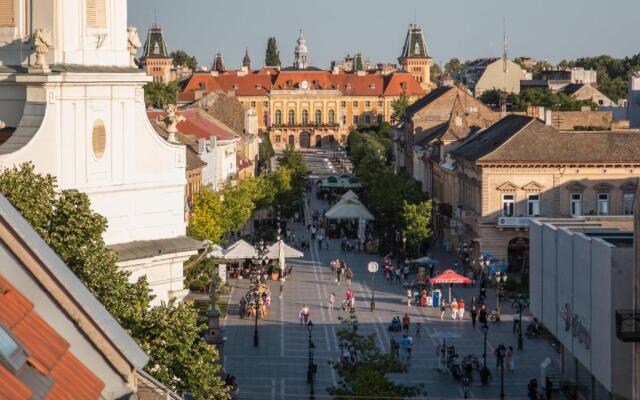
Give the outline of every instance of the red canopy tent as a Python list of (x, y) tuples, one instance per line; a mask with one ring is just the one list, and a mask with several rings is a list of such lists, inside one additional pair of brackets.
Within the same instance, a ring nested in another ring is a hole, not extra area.
[[(468, 284), (472, 283), (472, 280), (457, 273), (453, 269), (448, 269), (441, 274), (433, 278), (432, 279), (432, 283), (449, 284)], [(449, 302), (451, 302), (451, 286), (449, 286)]]

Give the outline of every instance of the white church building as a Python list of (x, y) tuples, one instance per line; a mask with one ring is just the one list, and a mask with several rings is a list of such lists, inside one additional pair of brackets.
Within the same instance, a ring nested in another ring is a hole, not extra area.
[(140, 45), (135, 28), (127, 28), (127, 0), (2, 0), (0, 6), (0, 129), (9, 138), (0, 146), (0, 167), (9, 167), (29, 161), (33, 162), (38, 172), (56, 175), (60, 189), (75, 188), (89, 195), (94, 210), (108, 219), (108, 229), (104, 236), (105, 242), (119, 254), (119, 266), (132, 272), (131, 280), (146, 275), (158, 303), (173, 298), (180, 300), (188, 293), (183, 284), (183, 262), (197, 251), (201, 243), (185, 236), (184, 203), (186, 154), (184, 145), (168, 143), (155, 132), (146, 116), (143, 86), (152, 79), (134, 65), (133, 56)]

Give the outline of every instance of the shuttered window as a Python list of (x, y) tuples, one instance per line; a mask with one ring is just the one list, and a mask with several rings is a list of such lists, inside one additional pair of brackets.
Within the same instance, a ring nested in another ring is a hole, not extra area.
[(98, 159), (102, 158), (104, 154), (106, 146), (106, 132), (104, 122), (98, 118), (93, 127), (92, 138), (92, 143), (94, 155)]
[(89, 27), (98, 28), (106, 28), (106, 0), (87, 0), (87, 23)]
[(0, 27), (15, 27), (15, 19), (14, 0), (0, 0)]

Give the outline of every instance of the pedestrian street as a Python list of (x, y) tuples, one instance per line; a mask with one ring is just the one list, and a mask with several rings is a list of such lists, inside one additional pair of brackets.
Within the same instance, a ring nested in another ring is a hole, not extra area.
[[(407, 374), (392, 376), (395, 381), (410, 384), (424, 384), (430, 398), (463, 398), (462, 384), (450, 375), (439, 371), (439, 347), (443, 342), (433, 336), (443, 332), (458, 334), (459, 338), (447, 340), (446, 346), (454, 346), (460, 358), (473, 353), (482, 364), (483, 338), (479, 323), (474, 329), (468, 311), (464, 321), (452, 320), (449, 309), (441, 321), (439, 308), (407, 306), (405, 291), (400, 284), (386, 282), (381, 270), (375, 276), (375, 310), (370, 312), (371, 288), (371, 276), (367, 269), (367, 262), (375, 261), (382, 265), (379, 255), (341, 251), (340, 240), (330, 240), (329, 249), (319, 249), (316, 242), (306, 249), (304, 258), (287, 260), (287, 264), (293, 267), (293, 274), (285, 281), (283, 299), (278, 298), (279, 282), (267, 281), (273, 294), (268, 316), (258, 321), (259, 346), (253, 347), (255, 320), (240, 319), (235, 306), (249, 287), (248, 280), (230, 279), (232, 289), (229, 295), (230, 313), (223, 322), (227, 339), (224, 351), (225, 370), (237, 377), (241, 399), (308, 399), (311, 387), (307, 383), (307, 367), (309, 363), (309, 329), (299, 323), (298, 314), (303, 305), (309, 305), (313, 324), (311, 332), (317, 369), (314, 391), (316, 399), (329, 398), (325, 388), (337, 384), (338, 378), (329, 362), (339, 359), (340, 351), (336, 333), (340, 326), (339, 317), (348, 314), (338, 309), (348, 287), (344, 280), (338, 285), (329, 265), (331, 259), (342, 258), (354, 273), (351, 289), (355, 296), (355, 306), (361, 334), (374, 333), (379, 347), (389, 351), (392, 337), (399, 343), (403, 334), (387, 331), (393, 317), (408, 315), (411, 320), (410, 335), (414, 336), (414, 347)], [(487, 364), (493, 377), (488, 386), (482, 386), (476, 371), (470, 390), (470, 398), (499, 399), (500, 387), (500, 370), (496, 369), (495, 348), (500, 344), (513, 347), (515, 371), (504, 370), (504, 392), (508, 399), (527, 399), (527, 381), (539, 376), (539, 364), (547, 357), (557, 361), (560, 355), (542, 338), (524, 338), (524, 350), (517, 350), (517, 335), (512, 333), (514, 311), (510, 304), (502, 302), (502, 322), (489, 322), (487, 337)], [(470, 305), (472, 296), (477, 296), (479, 287), (453, 286), (453, 298), (463, 298)], [(441, 261), (442, 269), (453, 266), (455, 259), (437, 246), (432, 256)], [(326, 211), (329, 204), (310, 193), (309, 198), (309, 214), (316, 210)], [(310, 237), (305, 227), (300, 224), (288, 224), (298, 237)], [(495, 292), (489, 288), (486, 305), (491, 309), (495, 304)], [(329, 310), (328, 301), (331, 292), (336, 296), (334, 310)], [(420, 337), (415, 336), (418, 321), (421, 325)], [(530, 319), (525, 311), (523, 325)]]

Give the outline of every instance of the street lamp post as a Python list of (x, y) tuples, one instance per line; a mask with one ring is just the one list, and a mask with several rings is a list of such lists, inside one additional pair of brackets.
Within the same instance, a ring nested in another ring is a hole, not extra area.
[(516, 302), (516, 306), (518, 313), (519, 318), (518, 323), (518, 349), (521, 350), (523, 349), (523, 343), (522, 320), (522, 313), (524, 306), (523, 297), (522, 293), (519, 293)]
[(500, 302), (499, 304), (500, 298), (499, 300), (501, 285), (502, 284), (506, 283), (507, 279), (507, 277), (506, 273), (496, 273), (496, 322), (500, 321)]
[[(504, 387), (504, 365), (505, 367), (504, 353), (502, 353), (501, 356), (501, 361), (500, 365), (501, 371), (501, 383), (500, 398), (501, 400), (505, 398)], [(499, 350), (502, 352), (505, 350)], [(504, 347), (500, 347), (503, 349), (504, 349)]]
[(308, 332), (309, 338), (308, 337), (309, 353), (308, 365), (307, 378), (307, 383), (310, 384), (310, 388), (309, 399), (315, 399), (314, 388), (315, 374), (316, 370), (316, 366), (314, 362), (314, 353), (315, 345), (312, 339), (312, 332), (313, 324), (310, 320), (307, 325)]
[(480, 376), (481, 374), (481, 381), (484, 386), (488, 383), (488, 379), (487, 356), (487, 336), (489, 328), (486, 322), (485, 322), (481, 328), (481, 330), (483, 334), (484, 339), (483, 362), (483, 366)]
[(371, 282), (372, 292), (370, 306), (370, 310), (372, 313), (375, 309), (375, 291), (374, 280), (375, 274), (378, 270), (378, 263), (372, 261), (368, 263), (368, 270), (371, 274)]
[(258, 347), (259, 343), (258, 328), (258, 321), (259, 301), (259, 293), (254, 291), (255, 316), (255, 321), (254, 336), (253, 340), (254, 344), (254, 347)]

